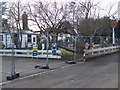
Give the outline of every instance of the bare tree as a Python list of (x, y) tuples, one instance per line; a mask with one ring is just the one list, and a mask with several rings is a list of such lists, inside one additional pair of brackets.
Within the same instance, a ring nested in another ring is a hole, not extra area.
[(108, 9), (105, 10), (104, 8), (105, 12), (108, 14), (106, 16), (110, 17), (115, 15), (116, 13), (117, 15), (117, 9), (114, 10), (114, 8), (116, 4), (116, 3), (111, 4), (110, 2), (108, 5)]
[[(24, 5), (23, 7), (21, 1), (19, 1), (15, 2), (9, 3), (8, 8), (9, 6), (7, 15), (8, 17), (8, 25), (9, 23), (8, 27), (9, 25), (8, 29), (10, 33), (15, 33), (11, 35), (14, 37), (12, 37), (13, 41), (16, 46), (16, 48), (21, 48), (22, 40), (22, 32), (21, 21), (21, 17), (24, 10)], [(14, 30), (9, 29), (11, 28)], [(17, 31), (16, 32), (16, 33), (13, 32)]]
[(92, 14), (90, 13), (92, 9), (93, 9), (98, 6), (99, 2), (94, 3), (94, 1), (88, 0), (84, 1), (86, 2), (79, 2), (79, 3), (82, 8), (84, 12), (83, 12), (85, 16), (85, 19), (88, 19), (90, 17), (88, 16)]
[(30, 20), (31, 20), (36, 23), (36, 24), (42, 33), (44, 33), (47, 28), (51, 29), (49, 30), (54, 32), (56, 31), (57, 32), (60, 27), (59, 27), (62, 21), (65, 20), (66, 16), (70, 13), (65, 13), (64, 14), (65, 10), (66, 7), (62, 5), (57, 4), (56, 2), (52, 3), (48, 3), (38, 2), (32, 5), (28, 4), (29, 9), (28, 7), (29, 12), (28, 12), (30, 15)]
[(66, 18), (69, 13), (69, 12), (66, 11), (67, 7), (66, 5), (59, 4), (55, 2), (53, 3), (37, 2), (33, 4), (32, 5), (28, 4), (28, 12), (30, 16), (30, 19), (28, 20), (31, 20), (36, 23), (36, 24), (41, 32), (41, 33), (46, 34), (46, 32), (57, 34), (60, 32), (61, 32), (61, 25), (63, 20), (64, 22)]

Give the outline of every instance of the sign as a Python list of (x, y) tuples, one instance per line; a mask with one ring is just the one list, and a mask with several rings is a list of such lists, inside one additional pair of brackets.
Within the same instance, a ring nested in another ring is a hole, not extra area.
[(37, 56), (37, 52), (38, 48), (37, 47), (33, 47), (32, 51), (33, 49), (33, 56)]
[(33, 51), (33, 56), (37, 56), (37, 51)]
[(37, 47), (32, 47), (34, 48), (31, 50), (36, 51), (39, 49)]
[(56, 55), (56, 43), (53, 43), (52, 46), (52, 54), (55, 55)]
[(111, 27), (113, 28), (117, 27), (117, 23), (116, 20), (111, 20)]

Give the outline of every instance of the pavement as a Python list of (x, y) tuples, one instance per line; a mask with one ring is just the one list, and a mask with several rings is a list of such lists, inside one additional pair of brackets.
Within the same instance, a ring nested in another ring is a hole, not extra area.
[[(39, 70), (39, 73), (34, 74), (27, 77), (18, 79), (8, 82), (5, 83), (1, 86), (4, 88), (118, 88), (118, 56), (120, 53), (114, 53), (114, 54), (103, 56), (94, 59), (86, 62), (77, 62), (77, 64), (69, 64), (69, 65), (58, 61), (58, 62), (53, 64), (53, 66), (51, 63), (51, 69), (49, 70), (45, 70), (43, 71)], [(33, 65), (37, 64), (38, 62), (31, 64), (31, 62), (29, 62), (25, 64), (27, 65), (30, 64), (30, 68), (32, 64)], [(57, 65), (57, 63), (58, 63), (62, 63), (63, 64), (59, 64)], [(59, 65), (59, 68), (55, 68), (58, 67)], [(24, 66), (26, 65), (21, 65)], [(21, 62), (20, 60), (19, 62)], [(54, 64), (56, 63), (56, 65)]]

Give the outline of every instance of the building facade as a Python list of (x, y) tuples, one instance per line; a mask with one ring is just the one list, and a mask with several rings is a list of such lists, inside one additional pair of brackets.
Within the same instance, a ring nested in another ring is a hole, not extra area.
[[(22, 33), (22, 36), (21, 34), (22, 38), (20, 37), (19, 37), (21, 41), (21, 48), (29, 48), (33, 46), (33, 45), (37, 45), (37, 39), (38, 35), (33, 33), (29, 33), (31, 32), (27, 33)], [(4, 43), (2, 44), (6, 47), (3, 48), (12, 48), (12, 44), (13, 40), (10, 33), (4, 32), (0, 32), (0, 37), (1, 41), (0, 39), (1, 43)], [(17, 35), (17, 33), (14, 33), (14, 35)], [(16, 48), (15, 44), (14, 47)], [(16, 39), (15, 36), (14, 39)]]

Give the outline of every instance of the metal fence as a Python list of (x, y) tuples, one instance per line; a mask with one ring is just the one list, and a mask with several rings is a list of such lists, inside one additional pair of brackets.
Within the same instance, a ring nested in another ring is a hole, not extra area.
[[(2, 56), (9, 55), (9, 57), (12, 53), (6, 51), (10, 51), (7, 49), (13, 49), (11, 48), (18, 50), (22, 50), (19, 52), (13, 53), (16, 55), (14, 56), (25, 57), (31, 57), (36, 56), (40, 58), (47, 58), (58, 58), (75, 60), (77, 56), (76, 54), (83, 55), (84, 51), (86, 50), (98, 48), (103, 47), (108, 47), (113, 46), (113, 41), (112, 37), (98, 36), (84, 36), (76, 35), (64, 34), (60, 35), (62, 34), (55, 35), (57, 34), (52, 34), (42, 35), (38, 34), (26, 33), (21, 34), (15, 33), (10, 34), (8, 33), (0, 33), (1, 38), (2, 37), (1, 41), (2, 40), (0, 47), (3, 49), (4, 49), (1, 53)], [(119, 39), (117, 38), (115, 38), (115, 45), (117, 46), (119, 43)], [(33, 50), (34, 47), (37, 47), (37, 50)], [(26, 50), (29, 51), (29, 55), (26, 51)], [(44, 55), (43, 54), (44, 52)]]
[[(19, 76), (20, 75), (16, 72), (23, 73), (23, 70), (25, 70), (25, 73), (33, 70), (35, 66), (36, 67), (38, 67), (40, 65), (36, 66), (36, 64), (45, 65), (43, 68), (49, 69), (49, 62), (51, 61), (48, 61), (49, 57), (53, 56), (56, 61), (57, 57), (55, 56), (59, 56), (61, 61), (64, 60), (76, 60), (78, 55), (83, 55), (85, 47), (85, 44), (88, 43), (88, 48), (89, 50), (95, 48), (108, 47), (112, 46), (112, 39), (111, 37), (93, 36), (95, 37), (85, 36), (78, 36), (66, 34), (60, 35), (49, 34), (45, 35), (35, 34), (23, 34), (20, 40), (22, 40), (21, 44), (21, 48), (16, 48), (19, 47), (15, 45), (20, 44), (19, 40), (18, 42), (17, 40), (19, 35), (11, 34), (15, 37), (13, 38), (11, 38), (9, 34), (3, 33), (4, 34), (0, 34), (2, 38), (1, 44), (1, 48), (3, 49), (1, 54), (5, 54), (2, 52), (6, 50), (6, 54), (8, 54), (13, 57), (10, 57), (8, 58), (4, 60), (3, 59), (2, 65), (3, 69), (2, 70), (6, 73), (7, 71), (7, 75), (3, 75), (3, 77), (6, 76), (11, 75), (6, 79), (13, 79)], [(43, 57), (45, 54), (45, 59), (40, 59), (34, 58), (34, 57), (30, 59), (30, 58), (23, 60), (20, 59), (20, 60), (14, 56), (18, 55), (21, 57), (26, 56), (35, 56), (36, 58), (36, 55)], [(118, 45), (119, 43), (118, 39), (116, 37), (115, 45)], [(11, 52), (7, 52), (7, 50), (9, 51)], [(17, 43), (15, 42), (16, 40), (17, 42)], [(10, 60), (9, 60), (10, 58), (12, 59)], [(19, 55), (24, 55), (22, 56)], [(53, 66), (56, 64), (52, 65)], [(37, 55), (36, 53), (37, 51)], [(15, 40), (12, 40), (13, 39)], [(9, 71), (9, 74), (8, 73)]]
[[(85, 47), (85, 43), (88, 43), (88, 49), (92, 49), (93, 48), (93, 44), (94, 44), (94, 48), (103, 47), (113, 46), (112, 45), (112, 37), (98, 36), (83, 36), (66, 34), (60, 35), (50, 34), (46, 35), (34, 34), (28, 33), (24, 33), (20, 35), (20, 34), (13, 33), (11, 37), (11, 34), (7, 33), (0, 33), (1, 40), (0, 44), (0, 48), (8, 49), (12, 49), (10, 48), (14, 47), (16, 49), (27, 49), (32, 50), (32, 49), (35, 45), (38, 49), (39, 50), (47, 50), (47, 46), (48, 46), (48, 50), (53, 50), (51, 49), (55, 50), (55, 49), (57, 50), (62, 49), (60, 48), (67, 50), (75, 52), (74, 51), (81, 53), (82, 53)], [(119, 43), (118, 38), (115, 38), (115, 45), (118, 45)], [(13, 47), (12, 44), (13, 42)], [(48, 42), (47, 40), (48, 38)]]

